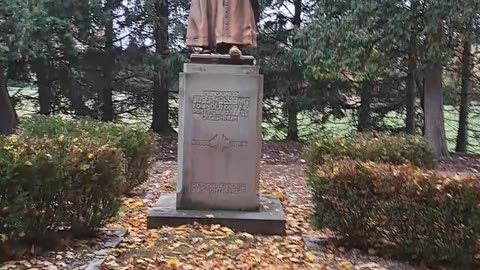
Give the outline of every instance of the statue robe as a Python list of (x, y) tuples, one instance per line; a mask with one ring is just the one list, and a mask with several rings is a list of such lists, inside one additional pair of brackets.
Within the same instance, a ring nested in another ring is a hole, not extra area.
[(244, 48), (253, 48), (257, 46), (257, 32), (256, 24), (258, 17), (258, 0), (192, 0), (188, 23), (186, 45), (190, 47), (216, 48), (218, 44), (225, 43), (240, 46)]

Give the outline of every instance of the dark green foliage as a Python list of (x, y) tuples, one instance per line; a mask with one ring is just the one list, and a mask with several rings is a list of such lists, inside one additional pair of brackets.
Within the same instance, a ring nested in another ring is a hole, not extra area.
[(0, 246), (10, 246), (19, 243), (25, 244), (48, 245), (48, 236), (53, 232), (61, 230), (69, 230), (73, 236), (81, 236), (93, 234), (106, 220), (116, 215), (125, 182), (123, 153), (113, 145), (93, 140), (87, 137), (59, 136), (55, 138), (30, 137), (20, 134), (6, 138), (0, 138), (0, 235), (1, 239)]
[(417, 166), (431, 169), (435, 167), (436, 163), (434, 155), (427, 143), (423, 139), (412, 136), (384, 136), (386, 135), (378, 136), (366, 134), (358, 134), (350, 137), (330, 139), (324, 139), (311, 144), (307, 151), (307, 158), (310, 170), (314, 169), (318, 165), (329, 159), (342, 159), (349, 158), (363, 161), (386, 162), (386, 163), (399, 164), (411, 163)]
[(140, 129), (128, 128), (124, 126), (110, 123), (104, 123), (88, 119), (74, 120), (65, 120), (58, 117), (51, 117), (37, 116), (24, 121), (21, 125), (21, 129), (26, 136), (33, 137), (37, 137), (56, 138), (60, 136), (88, 137), (100, 143), (110, 143), (123, 152), (126, 160), (126, 165), (125, 174), (127, 182), (124, 191), (128, 192), (136, 186), (146, 181), (154, 152), (154, 137), (152, 133)]
[(336, 232), (349, 244), (361, 247), (375, 247), (390, 255), (417, 259), (429, 263), (445, 262), (467, 267), (474, 261), (480, 247), (478, 240), (480, 236), (480, 212), (478, 208), (480, 201), (480, 182), (475, 178), (453, 179), (441, 177), (432, 172), (426, 172), (410, 164), (398, 165), (348, 160), (326, 162), (312, 170), (310, 181), (315, 208), (314, 221), (317, 227), (330, 229)]

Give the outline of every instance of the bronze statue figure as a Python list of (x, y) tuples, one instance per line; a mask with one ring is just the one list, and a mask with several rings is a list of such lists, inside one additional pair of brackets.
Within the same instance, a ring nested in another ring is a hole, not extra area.
[(187, 47), (197, 47), (202, 48), (204, 53), (216, 52), (222, 54), (229, 54), (234, 58), (239, 58), (242, 54), (241, 50), (248, 48), (255, 48), (257, 45), (257, 24), (259, 19), (260, 7), (258, 0), (192, 0), (189, 16), (186, 43)]

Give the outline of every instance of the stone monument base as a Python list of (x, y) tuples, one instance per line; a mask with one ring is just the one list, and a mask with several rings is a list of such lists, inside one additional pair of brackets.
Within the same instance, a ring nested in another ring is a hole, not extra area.
[(181, 210), (176, 208), (176, 194), (162, 195), (149, 214), (147, 220), (147, 225), (148, 229), (158, 228), (162, 226), (178, 226), (196, 223), (207, 225), (216, 224), (228, 227), (235, 231), (241, 232), (245, 232), (253, 234), (270, 235), (286, 235), (286, 218), (280, 201), (276, 199), (261, 197), (261, 206), (259, 211), (238, 211), (216, 210)]
[(213, 54), (193, 54), (190, 56), (191, 62), (191, 63), (200, 64), (208, 64), (231, 65), (254, 65), (255, 63), (255, 58), (252, 56), (242, 56), (238, 59), (233, 58), (229, 55)]

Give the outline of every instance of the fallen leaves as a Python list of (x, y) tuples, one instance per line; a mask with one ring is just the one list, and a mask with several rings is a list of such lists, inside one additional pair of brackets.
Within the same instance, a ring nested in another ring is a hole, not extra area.
[(339, 263), (340, 268), (344, 270), (348, 270), (353, 269), (353, 264), (347, 261), (344, 261)]
[(131, 209), (134, 209), (145, 205), (143, 199), (139, 199), (127, 198), (123, 200), (123, 205)]
[[(177, 228), (165, 227), (154, 231), (157, 236), (153, 237), (151, 232), (146, 233), (144, 240), (139, 242), (138, 236), (128, 237), (125, 242), (120, 245), (115, 254), (115, 260), (119, 268), (126, 267), (122, 262), (128, 262), (128, 264), (137, 264), (146, 258), (154, 260), (156, 267), (170, 267), (170, 269), (207, 269), (212, 267), (216, 269), (265, 269), (271, 265), (281, 266), (285, 269), (314, 269), (315, 255), (307, 253), (301, 237), (295, 236), (281, 237), (277, 236), (273, 237), (256, 236), (246, 233), (235, 233), (231, 229), (219, 225), (203, 226), (197, 224), (190, 226), (181, 226)], [(144, 245), (149, 238), (158, 239), (156, 243), (152, 248), (148, 248)], [(115, 264), (107, 263), (105, 269), (114, 269)], [(132, 244), (138, 248), (132, 250)]]
[[(274, 269), (321, 269), (316, 262), (315, 255), (308, 253), (300, 236), (291, 235), (286, 237), (274, 236), (255, 236), (249, 233), (235, 232), (227, 227), (217, 225), (203, 226), (198, 224), (173, 227), (165, 227), (154, 230), (146, 230), (146, 214), (153, 203), (131, 198), (123, 201), (124, 218), (118, 220), (118, 226), (128, 226), (130, 233), (106, 261), (103, 265), (105, 269), (261, 269), (267, 269), (272, 266), (278, 266)], [(309, 228), (309, 216), (312, 211), (302, 211), (309, 206), (289, 201), (288, 195), (284, 189), (266, 178), (262, 184), (262, 194), (269, 194), (281, 198), (287, 212), (290, 234), (298, 234), (304, 228)], [(157, 176), (161, 182), (159, 193), (164, 192), (174, 185), (175, 177), (171, 177), (175, 170), (166, 170), (170, 173), (164, 172)], [(214, 214), (207, 214), (206, 218), (214, 218)], [(165, 179), (172, 182), (169, 186)]]
[[(137, 197), (123, 199), (121, 215), (106, 227), (112, 230), (125, 227), (129, 232), (122, 243), (107, 256), (102, 266), (103, 270), (160, 269), (180, 270), (201, 269), (303, 269), (357, 269), (357, 265), (373, 266), (364, 262), (355, 265), (343, 259), (343, 255), (327, 253), (321, 254), (313, 253), (306, 248), (302, 235), (315, 235), (320, 233), (310, 227), (310, 218), (312, 211), (309, 192), (301, 165), (266, 166), (262, 170), (261, 194), (280, 197), (287, 219), (287, 236), (258, 236), (247, 233), (235, 232), (229, 228), (218, 225), (202, 226), (197, 224), (174, 227), (165, 227), (154, 230), (146, 230), (146, 214), (160, 194), (175, 191), (175, 167), (164, 163), (158, 163), (148, 183), (142, 188), (146, 190), (147, 197), (141, 191)], [(51, 257), (52, 266), (38, 265), (36, 261), (25, 261), (23, 266), (17, 261), (9, 268), (0, 269), (25, 269), (55, 267), (59, 269), (73, 269), (70, 263), (79, 257), (77, 251), (84, 248), (57, 253)], [(0, 234), (0, 243), (4, 238)]]
[(167, 265), (172, 268), (176, 269), (179, 265), (180, 263), (178, 259), (174, 257), (175, 258), (171, 258), (167, 261)]
[(310, 262), (312, 263), (316, 261), (316, 256), (312, 253), (310, 252), (306, 252), (305, 255), (305, 259)]

